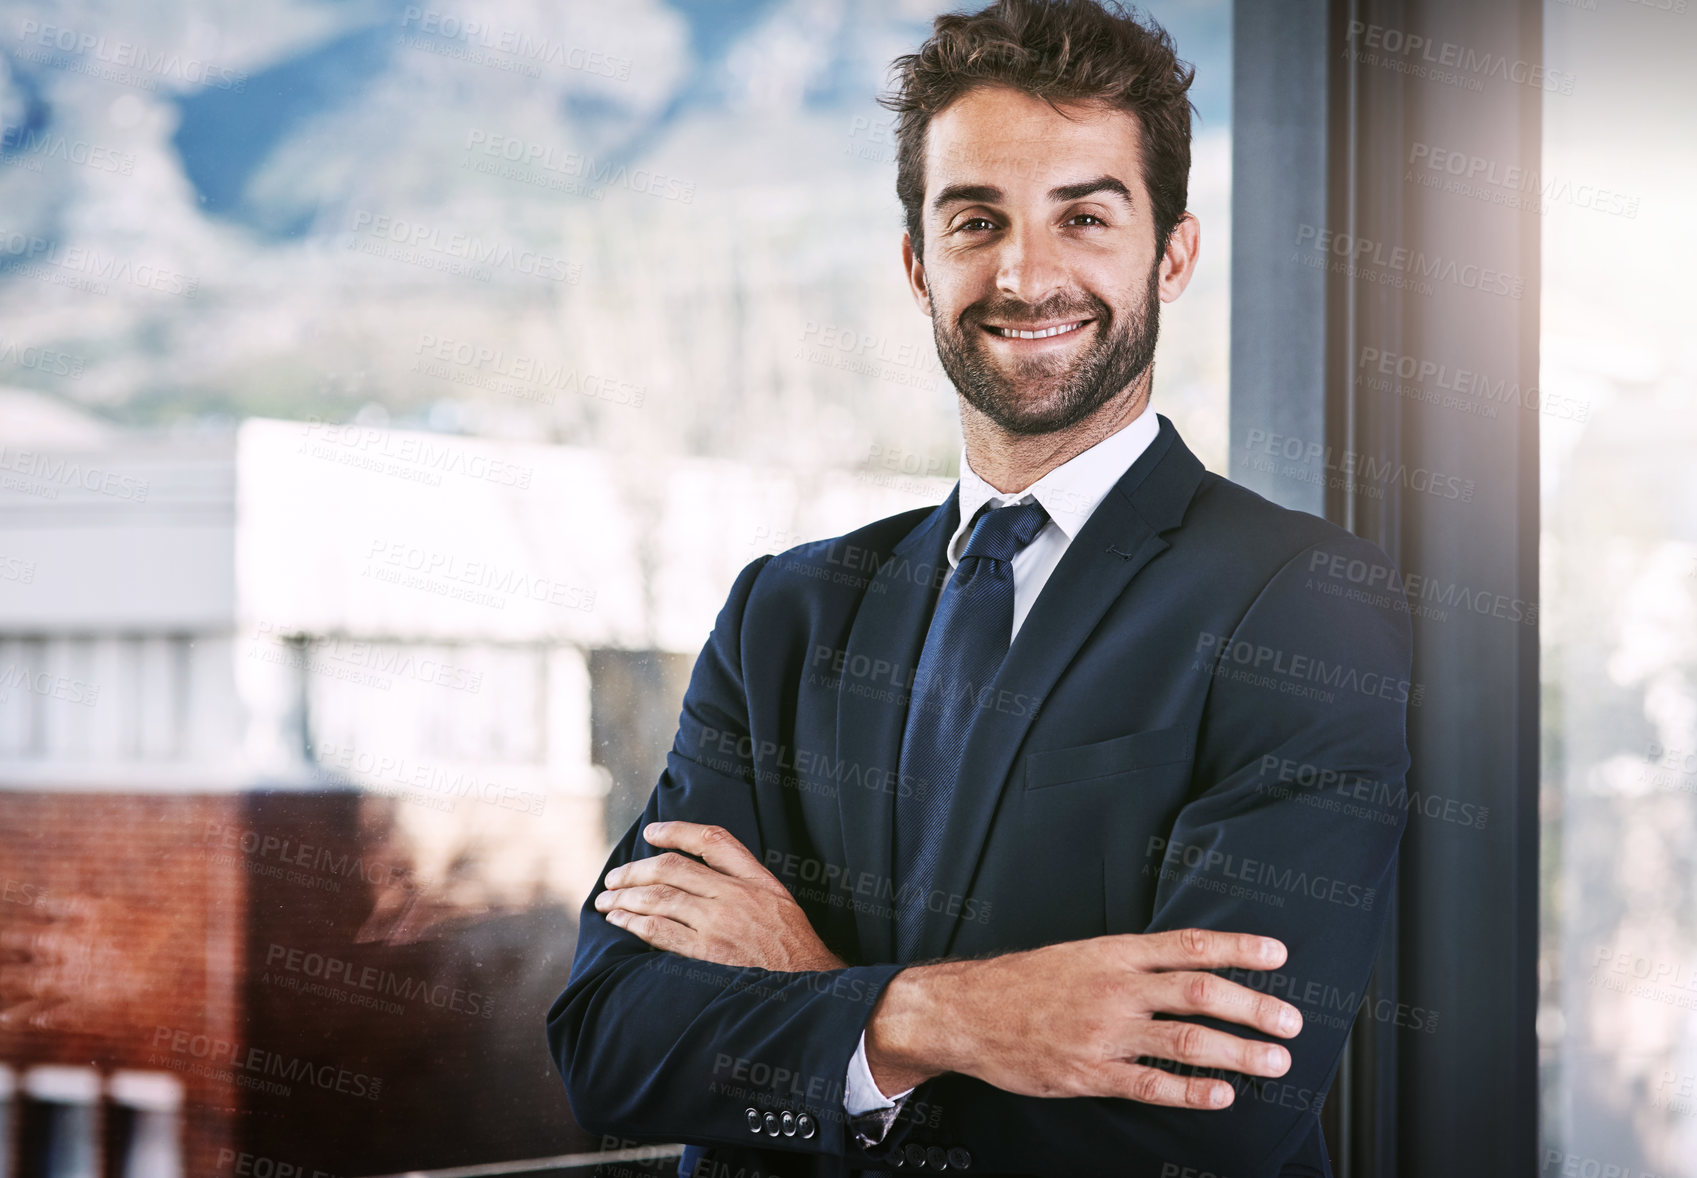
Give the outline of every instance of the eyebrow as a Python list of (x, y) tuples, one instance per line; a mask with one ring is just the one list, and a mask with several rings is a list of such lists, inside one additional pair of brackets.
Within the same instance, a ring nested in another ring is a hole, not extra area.
[[(1094, 194), (1105, 192), (1119, 196), (1130, 209), (1136, 207), (1132, 195), (1125, 184), (1111, 175), (1103, 175), (1093, 179), (1051, 188), (1047, 194), (1051, 202), (1062, 203), (1081, 199)], [(938, 211), (947, 205), (959, 202), (1000, 203), (1004, 198), (1003, 190), (992, 185), (976, 184), (957, 184), (944, 187), (932, 201), (933, 211)]]

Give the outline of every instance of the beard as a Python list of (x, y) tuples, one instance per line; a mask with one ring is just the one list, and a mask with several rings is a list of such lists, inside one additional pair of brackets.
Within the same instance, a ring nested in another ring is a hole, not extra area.
[[(973, 407), (1011, 435), (1040, 435), (1062, 430), (1082, 421), (1143, 375), (1153, 361), (1158, 335), (1159, 303), (1159, 261), (1151, 268), (1141, 304), (1120, 317), (1099, 296), (1057, 297), (1037, 307), (1001, 300), (974, 305), (960, 315), (958, 326), (933, 317), (934, 336), (940, 361), (957, 390)], [(981, 324), (988, 320), (1020, 322), (1092, 318), (1097, 341), (1079, 357), (1042, 356), (1016, 360), (1007, 369), (989, 353), (990, 345)]]

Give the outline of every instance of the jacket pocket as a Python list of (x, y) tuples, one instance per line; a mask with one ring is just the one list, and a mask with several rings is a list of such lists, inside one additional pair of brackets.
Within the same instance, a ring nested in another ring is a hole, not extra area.
[(1186, 725), (1172, 726), (1127, 734), (1088, 744), (1027, 753), (1025, 768), (1025, 788), (1027, 792), (1060, 785), (1131, 774), (1156, 767), (1190, 761), (1193, 753), (1193, 736)]

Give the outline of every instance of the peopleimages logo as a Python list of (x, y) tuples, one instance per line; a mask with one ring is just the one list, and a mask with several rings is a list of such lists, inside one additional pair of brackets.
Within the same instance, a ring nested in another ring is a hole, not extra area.
[(336, 1173), (297, 1163), (222, 1147), (217, 1154), (217, 1170), (231, 1169), (238, 1178), (340, 1178)]
[(599, 160), (595, 157), (510, 135), (471, 128), (466, 136), (465, 151), (490, 157), (487, 161), (469, 160), (460, 166), (476, 171), (503, 175), (507, 178), (523, 178), (524, 172), (499, 172), (499, 164), (509, 164), (557, 175), (561, 182), (552, 187), (572, 186), (577, 191), (597, 193), (610, 187), (688, 204), (693, 204), (696, 188), (695, 183), (640, 167), (628, 168), (625, 164)]
[(302, 842), (238, 825), (208, 820), (203, 831), (203, 846), (215, 846), (226, 852), (240, 852), (251, 859), (273, 862), (279, 866), (304, 869), (328, 880), (357, 880), (386, 888), (399, 888), (415, 892), (420, 889), (408, 866), (365, 859), (362, 855), (344, 851), (338, 852), (322, 845)]
[(398, 974), (392, 970), (360, 965), (347, 959), (272, 943), (268, 947), (265, 962), (266, 970), (312, 980), (331, 990), (366, 991), (379, 998), (397, 998), (410, 1001), (421, 1001), (436, 1008), (488, 1019), (493, 1015), (493, 999), (487, 994)]
[(1224, 881), (1237, 881), (1242, 884), (1271, 888), (1287, 895), (1299, 895), (1370, 911), (1375, 901), (1375, 889), (1350, 881), (1253, 858), (1243, 857), (1208, 846), (1167, 840), (1160, 836), (1150, 836), (1144, 856), (1151, 860), (1159, 859), (1163, 871), (1176, 873), (1182, 865), (1186, 876), (1213, 875)]
[(1383, 487), (1397, 485), (1414, 492), (1454, 501), (1471, 502), (1475, 489), (1474, 480), (1356, 451), (1252, 427), (1244, 449), (1253, 461), (1262, 455), (1335, 473), (1352, 487), (1359, 486), (1378, 495)]
[[(26, 156), (33, 165), (42, 159), (56, 159), (68, 163), (129, 176), (134, 170), (135, 155), (108, 146), (70, 137), (54, 131), (0, 122), (0, 159), (9, 162)], [(31, 167), (31, 171), (40, 171), (39, 167)]]
[(1302, 1009), (1305, 1025), (1317, 1023), (1346, 1031), (1355, 1023), (1358, 1014), (1364, 1012), (1376, 1021), (1407, 1030), (1428, 1034), (1437, 1032), (1438, 1012), (1422, 1006), (1381, 998), (1371, 1002), (1365, 993), (1341, 988), (1335, 984), (1311, 978), (1304, 979), (1282, 971), (1266, 971), (1230, 967), (1221, 975), (1247, 988), (1277, 997)]
[(60, 376), (75, 379), (82, 377), (86, 368), (86, 360), (83, 356), (27, 344), (21, 345), (14, 339), (0, 338), (0, 364), (13, 365), (38, 372), (47, 376)]
[(1369, 63), (1392, 66), (1405, 73), (1446, 83), (1466, 81), (1468, 90), (1479, 90), (1485, 77), (1570, 96), (1574, 89), (1574, 75), (1522, 59), (1509, 59), (1503, 54), (1478, 50), (1448, 41), (1438, 42), (1424, 35), (1352, 19), (1347, 25), (1346, 38), (1354, 47), (1344, 51), (1356, 53)]
[[(358, 208), (354, 213), (350, 246), (357, 246), (362, 238), (380, 245), (392, 245), (416, 252), (423, 251), (477, 267), (493, 267), (550, 280), (574, 284), (581, 279), (581, 265), (534, 250), (519, 248), (505, 242), (487, 242), (475, 235), (456, 231), (444, 231), (441, 227)], [(394, 254), (396, 260), (408, 260), (406, 255)]]
[(1356, 269), (1355, 276), (1373, 279), (1375, 274), (1368, 267), (1379, 268), (1391, 274), (1417, 280), (1429, 278), (1448, 282), (1466, 289), (1520, 299), (1526, 287), (1525, 278), (1488, 267), (1348, 233), (1341, 233), (1304, 223), (1298, 227), (1295, 244), (1310, 249), (1317, 255), (1330, 255), (1344, 260)]
[[(990, 684), (979, 685), (957, 677), (940, 675), (861, 654), (850, 655), (846, 649), (815, 644), (807, 682), (812, 686), (841, 687), (848, 694), (862, 695), (883, 702), (908, 702), (910, 693), (913, 705), (921, 709), (943, 709), (954, 703), (969, 701), (976, 708), (1021, 717), (1036, 713), (1042, 697), (995, 688)], [(818, 669), (829, 665), (830, 677)]]
[[(774, 874), (799, 882), (791, 889), (836, 907), (846, 907), (857, 911), (890, 912), (895, 907), (905, 907), (921, 896), (921, 890), (910, 882), (896, 883), (893, 878), (865, 871), (854, 871), (841, 865), (772, 848), (766, 853), (765, 866)], [(992, 902), (932, 889), (923, 893), (923, 905), (930, 911), (979, 923), (988, 923)]]
[[(1216, 633), (1200, 632), (1194, 650), (1197, 660), (1193, 667), (1222, 677), (1234, 665), (1264, 674), (1275, 682), (1294, 685), (1313, 684), (1335, 691), (1342, 691), (1418, 705), (1419, 689), (1408, 680), (1306, 654), (1293, 652)], [(1214, 665), (1205, 665), (1211, 658)]]
[[(491, 601), (500, 608), (509, 600), (524, 601), (586, 611), (594, 610), (595, 591), (555, 579), (539, 576), (486, 559), (468, 559), (459, 554), (424, 548), (407, 542), (378, 537), (370, 540), (365, 556), (367, 562), (365, 575), (454, 597)], [(414, 574), (410, 581), (383, 574)], [(489, 590), (483, 594), (467, 595), (472, 590)]]
[(313, 775), (326, 783), (338, 781), (342, 774), (356, 775), (367, 783), (407, 791), (400, 795), (407, 800), (433, 798), (447, 803), (433, 808), (452, 810), (455, 799), (465, 798), (531, 815), (544, 813), (546, 795), (463, 770), (402, 755), (377, 753), (350, 745), (329, 742), (307, 746), (314, 758)]
[(16, 230), (0, 230), (0, 254), (10, 255), (19, 260), (8, 268), (11, 275), (37, 277), (45, 281), (99, 295), (110, 293), (112, 282), (190, 299), (197, 297), (199, 279), (167, 267), (133, 260), (87, 245), (70, 245), (33, 233)]
[(13, 663), (0, 672), (0, 702), (4, 702), (13, 690), (19, 690), (45, 698), (51, 698), (92, 708), (98, 701), (101, 687), (69, 676), (53, 674)]
[(246, 72), (171, 50), (155, 49), (139, 43), (25, 18), (19, 24), (17, 39), (21, 47), (19, 57), (36, 63), (64, 67), (65, 63), (39, 51), (46, 50), (86, 60), (80, 72), (126, 82), (121, 70), (156, 77), (136, 79), (143, 89), (156, 90), (158, 77), (178, 83), (242, 92), (248, 76)]
[(835, 797), (838, 787), (849, 786), (906, 797), (923, 796), (928, 785), (925, 778), (912, 774), (901, 774), (893, 767), (866, 765), (836, 756), (834, 750), (824, 751), (790, 746), (732, 731), (703, 727), (697, 741), (696, 759), (711, 768), (734, 775), (753, 769), (757, 782), (770, 782)]
[(1490, 811), (1488, 807), (1411, 788), (1404, 780), (1396, 784), (1333, 767), (1267, 754), (1261, 760), (1258, 776), (1262, 792), (1306, 802), (1389, 825), (1400, 821), (1403, 814), (1414, 814), (1456, 825), (1484, 830)]
[(305, 1059), (204, 1034), (159, 1025), (155, 1030), (151, 1063), (280, 1095), (290, 1095), (291, 1089), (280, 1081), (304, 1082), (318, 1088), (377, 1101), (383, 1086), (382, 1078), (354, 1071), (332, 1063), (316, 1064)]
[(1315, 549), (1309, 560), (1309, 587), (1320, 589), (1346, 585), (1361, 589), (1360, 600), (1413, 612), (1411, 603), (1417, 601), (1436, 608), (1425, 610), (1422, 615), (1440, 621), (1448, 619), (1450, 609), (1462, 614), (1493, 617), (1534, 626), (1539, 619), (1539, 603), (1500, 593), (1478, 590), (1456, 582), (1442, 581), (1415, 573), (1403, 574), (1393, 566)]
[(502, 54), (525, 66), (526, 76), (539, 76), (532, 63), (564, 67), (573, 71), (624, 81), (630, 79), (632, 63), (629, 59), (542, 36), (534, 36), (521, 29), (499, 27), (452, 12), (407, 5), (400, 23), (401, 36), (418, 38), (420, 33), (449, 42), (458, 42), (470, 50), (469, 59), (480, 64), (492, 64), (484, 51)]
[(1550, 205), (1561, 204), (1636, 219), (1641, 198), (1592, 183), (1577, 183), (1557, 175), (1541, 173), (1517, 164), (1505, 164), (1476, 154), (1417, 141), (1411, 145), (1405, 177), (1424, 187), (1441, 189), (1529, 211), (1544, 212)]
[(414, 350), (416, 357), (412, 371), (520, 399), (554, 405), (560, 391), (589, 399), (641, 408), (646, 400), (646, 386), (610, 375), (589, 372), (562, 361), (555, 361), (423, 331)]
[(42, 497), (57, 498), (59, 490), (83, 490), (116, 498), (143, 502), (147, 501), (150, 485), (147, 480), (87, 465), (73, 457), (12, 448), (0, 444), (0, 473), (9, 472), (34, 480), (41, 489), (52, 493)]
[[(1363, 345), (1356, 368), (1366, 387), (1375, 391), (1394, 391), (1402, 395), (1451, 392), (1474, 401), (1494, 419), (1498, 405), (1582, 423), (1588, 419), (1590, 403), (1530, 386), (1523, 389), (1519, 383), (1502, 377), (1493, 380), (1486, 373)], [(1399, 383), (1394, 387), (1386, 380), (1378, 380), (1374, 377), (1395, 377)], [(1434, 395), (1422, 395), (1415, 399), (1436, 400)]]
[(508, 462), (463, 445), (444, 442), (429, 435), (399, 433), (380, 427), (332, 423), (309, 415), (297, 453), (432, 485), (441, 485), (445, 474), (527, 491), (535, 473), (534, 467)]

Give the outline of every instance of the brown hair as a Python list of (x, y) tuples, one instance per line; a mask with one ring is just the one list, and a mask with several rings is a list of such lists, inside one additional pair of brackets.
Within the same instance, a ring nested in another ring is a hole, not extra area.
[(1157, 248), (1163, 249), (1187, 202), (1192, 106), (1187, 94), (1195, 69), (1178, 59), (1171, 36), (1151, 19), (1138, 20), (1113, 0), (998, 0), (976, 14), (947, 13), (936, 17), (931, 37), (915, 52), (894, 60), (895, 89), (878, 101), (896, 113), (897, 189), (916, 256), (922, 257), (925, 136), (932, 117), (977, 85), (1003, 84), (1050, 102), (1100, 103), (1137, 114), (1141, 129), (1143, 181), (1151, 199)]

